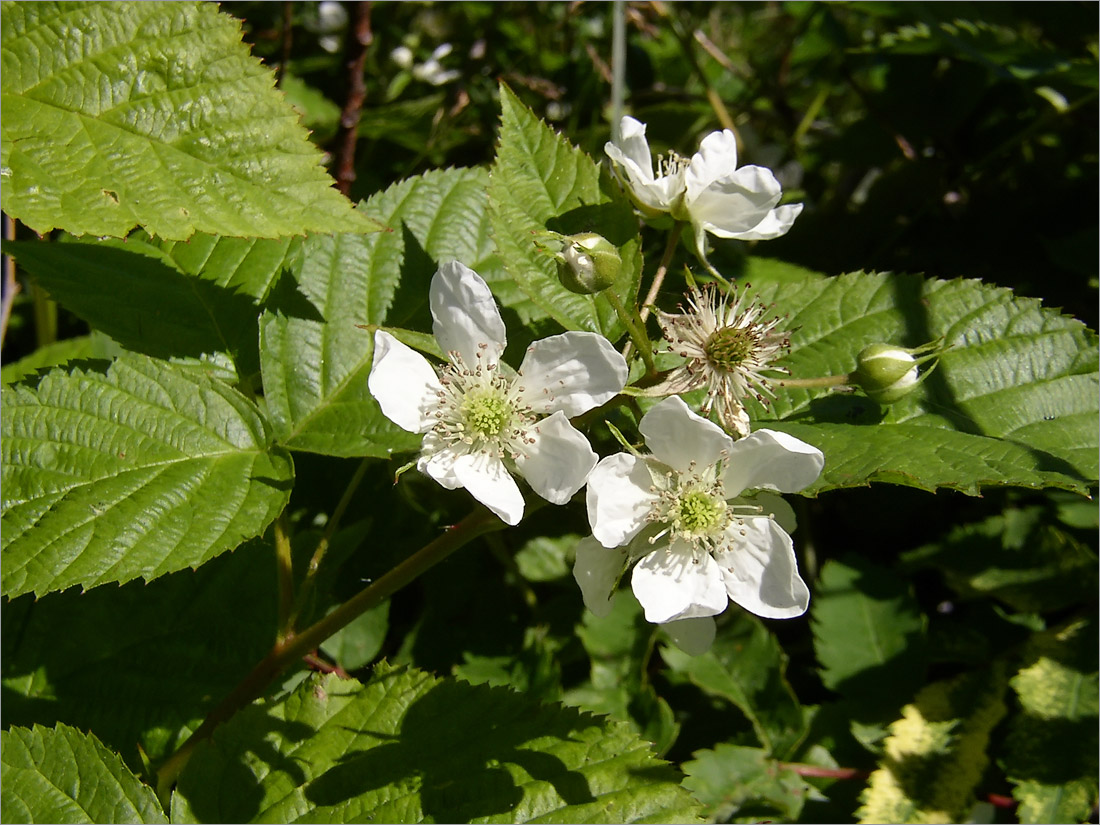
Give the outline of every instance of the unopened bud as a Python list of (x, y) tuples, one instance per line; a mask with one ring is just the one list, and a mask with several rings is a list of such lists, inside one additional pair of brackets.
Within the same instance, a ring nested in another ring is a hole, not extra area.
[(912, 349), (877, 342), (864, 348), (857, 357), (858, 366), (852, 377), (852, 382), (880, 404), (891, 404), (905, 396), (921, 383), (931, 370), (926, 371), (924, 375), (920, 374), (920, 364), (935, 357), (937, 353), (915, 357), (934, 349), (934, 344)]
[(560, 238), (564, 245), (558, 259), (559, 281), (570, 291), (581, 294), (593, 294), (605, 290), (614, 283), (622, 268), (622, 262), (619, 250), (602, 236), (589, 232)]

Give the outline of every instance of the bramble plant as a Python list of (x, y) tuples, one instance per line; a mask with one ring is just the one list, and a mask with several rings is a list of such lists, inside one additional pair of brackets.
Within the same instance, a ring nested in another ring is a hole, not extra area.
[(1095, 821), (1097, 800), (1097, 608), (1098, 357), (1095, 314), (1096, 36), (1080, 8), (928, 7), (918, 4), (509, 4), (496, 4), (0, 3), (4, 241), (2, 811), (8, 822), (414, 822)]

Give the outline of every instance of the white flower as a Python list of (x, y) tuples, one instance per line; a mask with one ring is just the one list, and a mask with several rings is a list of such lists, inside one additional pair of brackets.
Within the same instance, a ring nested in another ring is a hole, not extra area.
[(624, 388), (628, 369), (624, 359), (603, 336), (585, 332), (569, 332), (537, 341), (529, 347), (517, 375), (499, 362), (506, 345), (505, 327), (490, 290), (477, 273), (454, 260), (441, 265), (432, 280), (429, 294), (435, 338), (450, 360), (439, 372), (422, 356), (384, 331), (376, 331), (373, 364), (367, 385), (386, 416), (405, 430), (425, 434), (417, 467), (447, 489), (465, 488), (509, 525), (518, 523), (524, 511), (523, 497), (510, 471), (515, 469), (539, 495), (555, 504), (565, 504), (583, 485), (597, 458), (586, 438), (567, 421), (610, 400)]
[(588, 477), (587, 506), (593, 537), (578, 545), (574, 573), (587, 606), (599, 615), (607, 612), (617, 582), (632, 562), (631, 587), (651, 623), (676, 622), (671, 635), (688, 637), (684, 649), (705, 649), (713, 635), (712, 620), (698, 621), (722, 612), (730, 600), (764, 618), (791, 618), (806, 612), (810, 593), (798, 573), (792, 541), (786, 529), (794, 529), (793, 511), (779, 496), (763, 491), (750, 498), (738, 498), (748, 490), (796, 492), (811, 484), (820, 474), (825, 459), (818, 449), (784, 433), (761, 429), (736, 442), (714, 424), (692, 413), (679, 397), (670, 397), (654, 406), (639, 423), (652, 455), (615, 454), (602, 460)]
[(690, 310), (675, 315), (658, 310), (658, 317), (671, 351), (686, 359), (683, 364), (675, 368), (661, 384), (650, 389), (653, 395), (681, 394), (699, 388), (706, 388), (707, 394), (700, 411), (707, 417), (715, 407), (722, 426), (728, 431), (744, 437), (750, 433), (750, 421), (741, 399), (753, 394), (762, 403), (775, 396), (763, 371), (788, 372), (771, 364), (789, 348), (789, 337), (784, 333), (776, 331), (780, 318), (761, 320), (767, 309), (762, 304), (745, 301), (744, 295), (722, 293), (716, 287), (708, 286), (701, 291), (694, 289), (688, 296)]
[(619, 141), (605, 144), (605, 150), (641, 210), (651, 216), (668, 212), (674, 219), (691, 222), (694, 230), (696, 250), (705, 250), (705, 232), (719, 237), (746, 240), (766, 240), (785, 235), (803, 208), (802, 204), (776, 205), (781, 197), (781, 185), (769, 169), (758, 166), (737, 167), (737, 141), (731, 130), (713, 132), (702, 140), (699, 151), (690, 160), (675, 154), (659, 158), (655, 173), (649, 146), (645, 137), (646, 125), (631, 117), (622, 117)]

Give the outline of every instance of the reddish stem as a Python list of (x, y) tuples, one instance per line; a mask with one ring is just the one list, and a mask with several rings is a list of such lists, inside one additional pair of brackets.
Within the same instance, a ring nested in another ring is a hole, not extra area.
[(801, 776), (808, 777), (844, 779), (865, 779), (870, 776), (870, 772), (851, 768), (830, 768), (813, 765), (794, 763), (779, 763), (779, 768), (790, 770)]
[(373, 38), (370, 19), (371, 4), (369, 0), (354, 3), (354, 16), (348, 31), (347, 47), (348, 91), (347, 101), (342, 111), (339, 130), (336, 140), (336, 178), (338, 190), (347, 197), (356, 176), (354, 167), (355, 149), (362, 107), (366, 97), (366, 86), (363, 78), (367, 49)]

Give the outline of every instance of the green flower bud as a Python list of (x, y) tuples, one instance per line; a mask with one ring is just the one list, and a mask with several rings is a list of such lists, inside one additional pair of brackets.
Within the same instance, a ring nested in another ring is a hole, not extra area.
[(852, 382), (873, 399), (882, 404), (891, 404), (905, 396), (921, 383), (931, 370), (921, 376), (919, 365), (937, 355), (914, 356), (930, 351), (933, 345), (912, 349), (881, 343), (866, 346), (857, 357), (857, 369), (852, 375)]
[(603, 237), (597, 234), (589, 232), (570, 236), (562, 236), (563, 248), (557, 257), (560, 283), (571, 291), (580, 294), (592, 294), (600, 292), (611, 286), (621, 271), (622, 261), (618, 249)]

